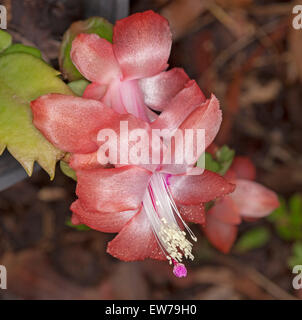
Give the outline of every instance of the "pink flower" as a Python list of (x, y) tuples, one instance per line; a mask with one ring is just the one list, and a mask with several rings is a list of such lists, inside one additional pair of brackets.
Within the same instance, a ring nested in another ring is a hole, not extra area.
[[(99, 100), (120, 113), (130, 113), (144, 120), (153, 120), (156, 116), (146, 105), (152, 109), (162, 111), (170, 100), (182, 89), (189, 80), (183, 69), (175, 68), (166, 72), (167, 64), (170, 53), (172, 38), (167, 20), (152, 11), (134, 14), (117, 22), (114, 27), (113, 38), (113, 44), (94, 34), (81, 34), (73, 41), (71, 55), (74, 64), (85, 77), (92, 82), (85, 91), (83, 97)], [(204, 101), (204, 96), (199, 97)]]
[(235, 191), (231, 194), (215, 201), (214, 206), (206, 213), (206, 222), (203, 229), (209, 241), (218, 249), (225, 253), (229, 252), (237, 236), (238, 226), (243, 219), (252, 220), (264, 217), (269, 214), (279, 206), (278, 196), (270, 190), (254, 181), (256, 173), (255, 167), (249, 159), (245, 157), (236, 157), (231, 167), (224, 177), (236, 185)]
[[(219, 129), (222, 118), (218, 101), (213, 95), (207, 101), (195, 81), (189, 79), (182, 69), (175, 69), (165, 72), (171, 45), (171, 36), (167, 21), (152, 11), (133, 15), (118, 22), (114, 28), (113, 45), (95, 35), (79, 35), (74, 41), (71, 54), (74, 63), (86, 78), (92, 81), (86, 90), (83, 98), (56, 94), (44, 95), (31, 103), (34, 124), (52, 144), (63, 150), (72, 154), (69, 164), (77, 172), (77, 200), (71, 205), (73, 224), (83, 223), (96, 230), (118, 234), (108, 245), (107, 252), (115, 257), (125, 261), (142, 260), (146, 258), (167, 259), (174, 267), (174, 274), (179, 277), (186, 276), (186, 270), (182, 262), (184, 258), (193, 259), (192, 248), (193, 244), (187, 238), (187, 233), (194, 242), (195, 237), (185, 222), (204, 223), (204, 203), (234, 191), (234, 185), (219, 175), (206, 170), (202, 175), (185, 175), (192, 166), (185, 163), (181, 165), (161, 164), (154, 166), (129, 164), (104, 167), (97, 160), (97, 151), (100, 146), (96, 136), (101, 129), (112, 129), (118, 133), (121, 121), (127, 121), (130, 129), (142, 128), (150, 135), (152, 129), (165, 129), (172, 134), (177, 128), (183, 132), (187, 129), (205, 129), (205, 149), (212, 143)], [(149, 107), (163, 112), (159, 115), (150, 117)], [(195, 156), (196, 161), (205, 150), (198, 150)], [(155, 151), (146, 146), (148, 152)], [(174, 154), (178, 150), (174, 144)], [(167, 137), (163, 137), (164, 144)], [(195, 150), (196, 145), (190, 147)]]
[[(73, 223), (83, 223), (94, 229), (104, 232), (119, 233), (109, 244), (107, 251), (114, 256), (125, 261), (141, 260), (147, 258), (175, 260), (177, 269), (176, 274), (184, 274), (183, 269), (177, 264), (182, 262), (183, 257), (192, 258), (192, 243), (187, 240), (182, 230), (186, 227), (194, 240), (196, 239), (182, 219), (188, 222), (202, 223), (204, 215), (203, 203), (210, 201), (233, 191), (235, 187), (219, 175), (206, 170), (202, 175), (185, 175), (186, 167), (181, 165), (182, 173), (173, 166), (166, 165), (157, 167), (154, 172), (140, 166), (128, 165), (111, 168), (105, 168), (97, 163), (95, 154), (98, 148), (96, 136), (99, 130), (103, 128), (114, 128), (123, 120), (127, 120), (131, 128), (142, 127), (148, 131), (151, 125), (129, 114), (119, 114), (99, 101), (57, 94), (50, 94), (41, 97), (31, 103), (34, 124), (52, 144), (65, 151), (72, 153), (70, 164), (76, 171), (78, 181), (76, 193), (79, 199), (72, 204), (71, 209), (74, 213)], [(221, 114), (217, 100), (214, 96), (209, 100), (196, 107), (185, 120), (177, 118), (181, 129), (192, 128), (200, 128), (206, 130), (206, 147), (212, 142), (219, 128), (221, 121)], [(163, 125), (165, 119), (171, 119), (170, 124), (176, 119), (172, 107), (177, 111), (178, 99), (182, 100), (183, 92), (179, 92), (168, 107), (160, 116), (157, 121)], [(166, 173), (178, 171), (177, 175)], [(187, 103), (183, 107), (193, 108)]]

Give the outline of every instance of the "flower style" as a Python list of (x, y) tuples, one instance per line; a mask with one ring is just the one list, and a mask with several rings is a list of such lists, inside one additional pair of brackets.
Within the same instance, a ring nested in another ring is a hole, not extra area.
[(273, 192), (260, 184), (253, 181), (256, 175), (256, 171), (252, 162), (246, 157), (241, 157), (237, 156), (234, 160), (231, 167), (226, 174), (225, 178), (237, 185), (233, 193), (215, 201), (214, 206), (206, 213), (206, 222), (203, 228), (204, 232), (208, 239), (216, 248), (225, 253), (229, 252), (237, 236), (238, 226), (244, 218), (247, 221), (265, 217), (278, 207), (279, 203), (277, 195)]
[(146, 105), (152, 109), (162, 111), (168, 101), (178, 93), (190, 79), (182, 69), (176, 68), (164, 72), (168, 66), (167, 62), (169, 57), (172, 43), (172, 37), (167, 20), (152, 11), (141, 12), (116, 22), (113, 32), (113, 44), (95, 34), (81, 34), (77, 36), (72, 45), (71, 56), (73, 63), (86, 78), (92, 82), (85, 90), (83, 97), (99, 100), (120, 113), (130, 113), (144, 120), (152, 120), (157, 116)]

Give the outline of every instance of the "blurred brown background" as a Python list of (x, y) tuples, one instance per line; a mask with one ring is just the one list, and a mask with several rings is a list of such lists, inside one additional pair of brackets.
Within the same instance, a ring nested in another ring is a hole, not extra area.
[[(241, 226), (240, 235), (256, 227), (264, 227), (270, 234), (269, 240), (242, 253), (235, 249), (227, 256), (220, 254), (205, 241), (197, 226), (194, 230), (199, 236), (199, 245), (195, 249), (196, 260), (190, 265), (189, 277), (181, 280), (174, 278), (167, 263), (148, 261), (136, 263), (122, 263), (105, 253), (106, 242), (114, 236), (93, 231), (78, 231), (66, 225), (66, 220), (70, 217), (69, 206), (75, 197), (74, 192), (75, 184), (58, 170), (55, 180), (50, 182), (45, 172), (38, 172), (31, 178), (19, 183), (0, 194), (0, 264), (4, 264), (8, 271), (8, 291), (0, 290), (0, 298), (5, 299), (230, 299), (289, 299), (302, 298), (302, 290), (293, 290), (290, 263), (292, 256), (302, 265), (302, 255), (293, 253), (293, 247), (300, 244), (301, 239), (286, 239), (276, 228), (275, 223), (267, 219)], [(223, 125), (216, 141), (220, 144), (227, 144), (236, 150), (237, 154), (249, 156), (256, 165), (258, 173), (257, 180), (280, 194), (285, 200), (290, 200), (293, 195), (300, 196), (302, 189), (302, 82), (302, 29), (297, 31), (292, 26), (292, 8), (296, 3), (291, 1), (221, 0), (132, 0), (130, 13), (152, 9), (167, 17), (173, 30), (174, 42), (169, 66), (181, 66), (196, 80), (207, 95), (214, 91), (220, 100), (224, 115)], [(43, 52), (45, 59), (58, 69), (57, 57), (60, 41), (64, 32), (72, 22), (94, 13), (91, 7), (87, 12), (87, 1), (77, 0), (1, 0), (9, 11), (9, 31), (14, 37), (15, 41), (38, 47)]]

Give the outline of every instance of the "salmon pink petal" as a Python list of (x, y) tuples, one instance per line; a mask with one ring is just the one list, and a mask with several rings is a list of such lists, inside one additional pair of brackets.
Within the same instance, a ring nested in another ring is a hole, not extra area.
[(138, 80), (121, 81), (118, 79), (111, 82), (106, 93), (102, 98), (102, 102), (111, 107), (117, 112), (122, 114), (129, 113), (145, 121), (149, 121), (147, 113), (148, 109), (144, 103), (143, 96), (138, 84)]
[(231, 169), (234, 170), (235, 173), (238, 179), (254, 180), (256, 176), (256, 169), (254, 165), (251, 160), (247, 157), (241, 156), (236, 156), (231, 166)]
[(206, 100), (202, 92), (197, 84), (194, 80), (190, 80), (192, 81), (187, 82), (184, 87), (167, 105), (164, 111), (160, 115), (152, 124), (153, 129), (168, 129), (172, 132), (177, 129), (188, 116), (199, 106), (203, 104)]
[(158, 245), (151, 227), (143, 208), (142, 211), (138, 213), (130, 220), (113, 240), (108, 244), (107, 251), (108, 253), (117, 258), (124, 261), (132, 261), (143, 260), (149, 258), (161, 260), (165, 260), (166, 258)]
[(93, 82), (96, 82), (100, 84), (107, 84), (115, 78), (121, 78), (121, 73), (120, 69), (113, 52), (113, 48), (111, 43), (105, 39), (101, 38), (95, 34), (79, 34), (72, 43), (71, 56), (72, 60), (74, 64), (84, 77)]
[(132, 80), (128, 81), (122, 81), (120, 84), (120, 91), (122, 103), (123, 103), (127, 112), (145, 121), (149, 121), (146, 113), (147, 109), (146, 105), (145, 105), (142, 93), (139, 87), (138, 81), (136, 80)]
[(185, 175), (173, 176), (169, 177), (168, 181), (172, 195), (174, 199), (177, 204), (188, 205), (198, 205), (201, 203), (210, 201), (234, 191), (235, 186), (227, 181), (221, 176), (211, 171), (205, 170), (202, 175)]
[(214, 143), (211, 144), (207, 147), (206, 152), (210, 153), (214, 158), (216, 154), (216, 153), (219, 149), (219, 147)]
[(82, 169), (94, 169), (101, 168), (104, 166), (100, 164), (97, 158), (97, 152), (93, 152), (95, 153), (79, 154), (72, 154), (69, 160), (69, 166), (75, 170)]
[(86, 88), (83, 94), (83, 98), (92, 99), (101, 101), (101, 100), (104, 96), (108, 87), (107, 85), (101, 85), (95, 82), (90, 84), (86, 87)]
[(158, 117), (158, 114), (150, 109), (148, 107), (146, 113), (150, 123), (154, 122)]
[(207, 215), (206, 220), (206, 224), (203, 230), (206, 236), (213, 246), (224, 253), (228, 253), (230, 250), (236, 239), (238, 228), (237, 226), (231, 224), (227, 224), (220, 221), (216, 219), (210, 215)]
[[(157, 154), (160, 161), (160, 157), (162, 145), (155, 145), (151, 153), (152, 142), (152, 136), (151, 129), (149, 124), (130, 114), (120, 114), (115, 112), (109, 108), (107, 108), (114, 116), (107, 124), (106, 122), (107, 127), (104, 127), (105, 131), (98, 131), (93, 135), (93, 139), (97, 141), (98, 150), (90, 153), (75, 153), (70, 158), (70, 166), (74, 169), (88, 169), (99, 168), (110, 165), (117, 165), (121, 166), (132, 164), (141, 165), (148, 169), (154, 171), (158, 166), (158, 164), (152, 164), (152, 156)], [(103, 157), (101, 158), (97, 158), (100, 153)], [(140, 133), (142, 137), (142, 141), (140, 143)], [(138, 133), (138, 135), (132, 134), (136, 132)], [(94, 102), (97, 103), (97, 101), (89, 100)], [(105, 113), (103, 120), (105, 120)]]
[(133, 210), (137, 210), (140, 206), (152, 173), (145, 169), (135, 166), (126, 166), (118, 168), (106, 169), (101, 168), (88, 170), (77, 170), (76, 173), (78, 182), (76, 192), (84, 209), (90, 211), (109, 212), (119, 212)]
[(110, 125), (116, 117), (116, 113), (97, 100), (84, 99), (79, 97), (57, 94), (47, 94), (31, 102), (31, 106), (33, 114), (33, 123), (43, 134), (50, 142), (60, 149), (66, 151), (74, 153), (87, 153), (97, 151), (97, 146), (96, 142), (97, 136), (97, 132), (102, 128), (110, 127)]
[(134, 14), (117, 22), (114, 28), (113, 39), (113, 49), (116, 57), (120, 65), (123, 75), (123, 80), (139, 79), (156, 75), (167, 68), (167, 63), (170, 53), (172, 41), (172, 37), (167, 20), (161, 16), (151, 11), (146, 11), (146, 12)]
[(237, 175), (236, 175), (235, 171), (231, 168), (230, 167), (224, 176), (225, 178), (226, 179), (231, 182), (235, 184), (236, 184)]
[[(183, 130), (188, 129), (205, 129), (205, 149), (212, 143), (218, 132), (222, 121), (222, 113), (219, 104), (219, 102), (213, 94), (210, 99), (209, 99), (201, 106), (195, 109), (189, 116), (181, 125), (179, 129)], [(204, 152), (202, 149), (200, 154)]]
[[(172, 141), (172, 151), (173, 161), (165, 162), (173, 164), (165, 164), (161, 166), (161, 171), (172, 174), (184, 174), (190, 165), (194, 165), (205, 150), (213, 141), (220, 127), (222, 119), (222, 115), (218, 101), (214, 95), (210, 98), (207, 102), (193, 111), (179, 127), (177, 134), (181, 133), (181, 137), (185, 137), (186, 128), (193, 131), (193, 135), (197, 136), (198, 130), (203, 128), (205, 137), (204, 146), (200, 146), (197, 139), (190, 139), (188, 140), (184, 139), (183, 147), (176, 146), (173, 139)], [(183, 159), (183, 165), (173, 159), (182, 159), (184, 154), (189, 155), (186, 150), (190, 150), (191, 154), (190, 163), (186, 163), (185, 159)], [(166, 157), (171, 158), (170, 154), (166, 153), (164, 156), (164, 162)]]
[[(111, 132), (99, 132), (98, 137), (99, 151), (104, 151), (99, 153), (105, 159), (100, 163), (105, 164), (110, 163), (115, 165), (122, 166), (130, 164), (143, 166), (149, 170), (154, 171), (159, 165), (164, 145), (152, 143), (152, 133), (150, 124), (128, 113), (126, 114), (117, 114), (115, 118), (111, 123), (108, 128)], [(153, 164), (152, 159), (157, 159), (158, 161)], [(107, 155), (107, 150), (109, 151)]]
[(237, 206), (239, 210), (242, 217), (251, 218), (260, 218), (268, 215), (279, 206), (279, 201), (277, 196), (274, 192), (263, 186), (258, 183), (251, 181), (242, 179), (238, 179), (236, 182), (236, 188), (234, 193), (230, 195), (233, 200)]
[(146, 104), (151, 108), (158, 111), (163, 111), (167, 105), (168, 102), (179, 92), (183, 89), (186, 83), (190, 80), (188, 76), (183, 69), (179, 68), (174, 68), (166, 72), (163, 72), (159, 74), (152, 77), (141, 79), (139, 82), (140, 87), (144, 95), (144, 100)]
[(178, 208), (180, 213), (182, 217), (185, 221), (194, 223), (199, 224), (204, 224), (205, 222), (205, 210), (203, 205), (201, 204), (199, 205), (192, 205), (187, 206), (179, 205)]
[(210, 216), (222, 222), (229, 224), (240, 224), (241, 220), (240, 214), (238, 208), (234, 202), (231, 197), (227, 196), (223, 197), (223, 198), (216, 200), (214, 206), (208, 211), (207, 215), (212, 215)]
[(102, 102), (109, 107), (110, 107), (120, 114), (125, 114), (128, 112), (127, 111), (123, 103), (121, 94), (120, 89), (121, 85), (121, 81), (119, 79), (111, 82), (105, 94), (102, 98)]
[(71, 219), (71, 223), (74, 225), (80, 225), (81, 223), (81, 222), (75, 213), (73, 213)]
[(86, 225), (95, 230), (103, 232), (114, 233), (119, 232), (125, 225), (137, 212), (137, 210), (131, 211), (108, 213), (94, 212), (86, 211), (81, 204), (80, 200), (76, 200), (71, 206), (71, 210), (76, 216), (79, 222)]

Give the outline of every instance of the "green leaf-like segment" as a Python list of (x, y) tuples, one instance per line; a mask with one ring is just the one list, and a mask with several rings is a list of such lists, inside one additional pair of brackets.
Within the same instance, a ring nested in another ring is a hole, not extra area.
[(29, 54), (21, 53), (12, 53), (0, 57), (0, 154), (7, 148), (12, 155), (18, 160), (30, 176), (32, 173), (35, 160), (47, 171), (51, 178), (54, 177), (56, 161), (62, 157), (64, 153), (56, 148), (44, 138), (44, 137), (34, 126), (32, 122), (32, 115), (30, 107), (30, 102), (42, 95), (52, 93), (73, 94), (67, 85), (58, 77), (59, 73), (41, 60)]
[(89, 84), (90, 82), (84, 79), (79, 80), (73, 81), (68, 83), (68, 85), (75, 94), (79, 96), (83, 96), (83, 94), (86, 88)]
[(32, 55), (38, 58), (42, 59), (42, 55), (40, 51), (36, 48), (29, 46), (28, 46), (21, 44), (17, 43), (19, 44), (14, 44), (10, 46), (5, 50), (1, 53), (3, 55), (11, 53), (27, 53)]
[(220, 171), (219, 169), (219, 174), (223, 175), (227, 172), (231, 165), (233, 161), (235, 155), (235, 151), (229, 148), (228, 146), (224, 145), (216, 152), (216, 158), (221, 167)]
[(267, 244), (270, 238), (270, 234), (269, 230), (264, 227), (259, 227), (252, 229), (243, 234), (239, 240), (238, 241), (235, 248), (237, 252), (243, 253), (248, 251), (262, 247), (266, 244)]
[(225, 175), (232, 163), (235, 155), (235, 151), (229, 148), (229, 147), (225, 145), (216, 151), (214, 158), (210, 153), (206, 152), (201, 155), (197, 162), (197, 166), (202, 168), (204, 163), (205, 163), (205, 169), (212, 171), (221, 175)]
[(12, 42), (12, 36), (8, 33), (0, 29), (0, 52), (1, 52), (10, 46)]
[(66, 222), (66, 225), (79, 231), (86, 231), (91, 230), (91, 228), (83, 224), (78, 225), (74, 225), (69, 218)]
[(82, 33), (86, 33), (90, 34), (94, 33), (107, 40), (112, 42), (113, 28), (112, 24), (105, 19), (100, 17), (92, 17), (88, 19), (83, 21), (78, 21), (72, 24), (70, 28), (65, 32), (61, 46), (59, 60), (61, 70), (65, 78), (71, 81), (83, 79), (83, 77), (73, 64), (70, 55), (71, 48), (72, 46), (72, 42), (78, 34)]
[(294, 243), (292, 249), (292, 253), (288, 261), (289, 266), (292, 268), (297, 265), (302, 265), (302, 242), (300, 241)]
[(274, 224), (279, 237), (287, 241), (302, 240), (302, 198), (300, 194), (293, 194), (287, 202), (284, 198), (280, 197), (279, 199), (280, 205), (271, 215), (266, 218)]
[[(230, 167), (233, 161), (235, 155), (235, 151), (229, 148), (228, 146), (224, 145), (216, 151), (215, 155), (213, 157), (211, 153), (205, 152), (200, 156), (200, 157), (197, 162), (197, 167), (204, 168), (211, 171), (221, 175), (224, 176)], [(206, 211), (208, 211), (215, 205), (215, 201), (211, 201), (211, 202), (206, 203), (205, 208)]]
[(76, 173), (66, 162), (61, 160), (60, 163), (60, 168), (63, 173), (67, 176), (69, 177), (75, 181), (77, 181), (77, 178)]

